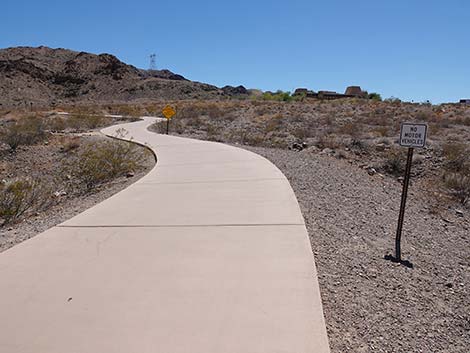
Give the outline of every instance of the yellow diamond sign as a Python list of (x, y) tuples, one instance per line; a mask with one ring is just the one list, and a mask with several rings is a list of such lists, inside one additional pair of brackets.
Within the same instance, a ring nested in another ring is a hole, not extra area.
[(167, 105), (162, 111), (163, 115), (168, 119), (171, 119), (176, 113), (175, 109), (169, 105)]

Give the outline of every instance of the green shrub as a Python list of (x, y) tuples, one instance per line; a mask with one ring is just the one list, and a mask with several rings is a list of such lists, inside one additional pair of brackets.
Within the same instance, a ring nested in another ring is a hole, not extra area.
[(368, 98), (375, 101), (382, 101), (382, 98), (380, 94), (373, 92), (368, 94)]
[(115, 140), (93, 144), (91, 143), (84, 146), (78, 153), (78, 159), (72, 169), (72, 173), (87, 190), (91, 189), (119, 176), (125, 176), (127, 173), (134, 172), (141, 167), (143, 159), (143, 153), (134, 143)]
[(284, 92), (280, 90), (279, 90), (274, 93), (266, 92), (262, 94), (261, 99), (266, 100), (289, 102), (293, 100), (293, 98), (290, 93), (291, 92)]

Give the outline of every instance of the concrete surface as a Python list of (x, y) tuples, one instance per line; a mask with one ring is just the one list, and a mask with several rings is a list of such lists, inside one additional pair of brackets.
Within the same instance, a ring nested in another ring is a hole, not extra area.
[(147, 145), (158, 155), (158, 164), (149, 174), (125, 190), (70, 220), (0, 254), (0, 352), (17, 353), (238, 353), (298, 353), (329, 352), (316, 271), (308, 237), (296, 198), (287, 180), (277, 168), (265, 159), (250, 152), (221, 144), (154, 134), (145, 129), (154, 119), (145, 117), (144, 121), (103, 129), (104, 134), (114, 135), (119, 127), (128, 130), (127, 138)]

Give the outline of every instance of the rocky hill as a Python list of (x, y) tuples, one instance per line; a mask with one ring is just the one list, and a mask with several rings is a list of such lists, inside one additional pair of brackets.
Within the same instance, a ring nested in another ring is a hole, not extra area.
[(207, 99), (244, 94), (248, 94), (243, 87), (232, 87), (228, 86), (221, 89), (211, 85), (188, 80), (183, 77), (168, 70), (142, 70), (122, 62), (113, 55), (105, 54), (98, 55), (64, 49), (53, 49), (46, 47), (33, 48), (29, 47), (18, 47), (0, 50), (0, 107), (14, 107), (34, 105), (43, 105), (77, 103), (86, 103), (123, 102), (141, 99), (188, 99), (192, 98)]

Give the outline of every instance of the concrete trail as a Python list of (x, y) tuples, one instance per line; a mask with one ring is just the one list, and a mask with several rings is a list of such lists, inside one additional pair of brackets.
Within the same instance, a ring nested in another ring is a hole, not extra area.
[(146, 118), (142, 121), (103, 129), (104, 134), (115, 135), (119, 128), (125, 128), (134, 141), (148, 145), (158, 155), (158, 163), (150, 173), (128, 188), (70, 220), (0, 254), (0, 352), (11, 353), (243, 353), (321, 353), (329, 351), (315, 266), (307, 233), (295, 195), (283, 174), (267, 160), (253, 153), (222, 144), (156, 134), (145, 129), (154, 119)]

